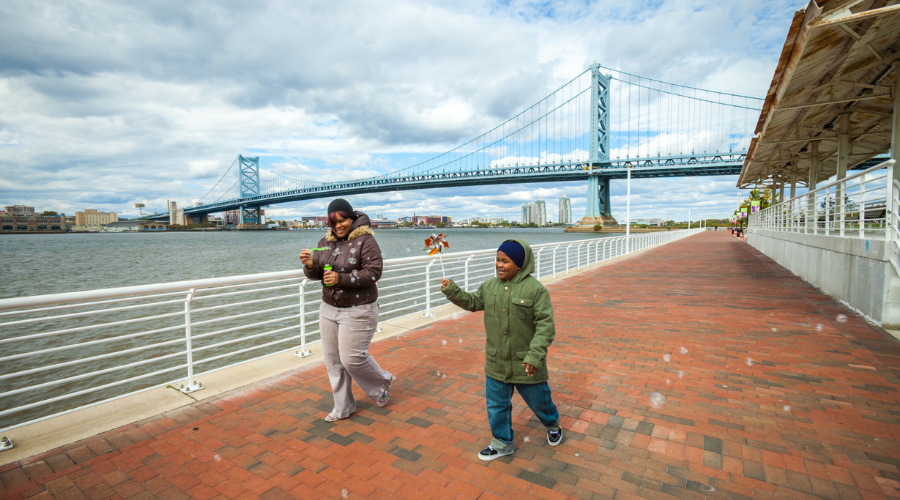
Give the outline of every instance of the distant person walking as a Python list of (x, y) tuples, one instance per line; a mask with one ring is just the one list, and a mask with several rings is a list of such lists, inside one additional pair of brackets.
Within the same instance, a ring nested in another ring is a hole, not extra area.
[(305, 275), (311, 280), (321, 280), (323, 293), (319, 311), (322, 348), (334, 399), (334, 409), (325, 417), (325, 421), (334, 421), (347, 418), (357, 410), (350, 383), (354, 381), (380, 407), (388, 403), (394, 376), (381, 368), (368, 352), (379, 318), (377, 282), (383, 271), (383, 259), (367, 214), (353, 210), (349, 202), (343, 199), (336, 199), (328, 205), (328, 232), (317, 245), (328, 249), (312, 252), (305, 248), (299, 253)]

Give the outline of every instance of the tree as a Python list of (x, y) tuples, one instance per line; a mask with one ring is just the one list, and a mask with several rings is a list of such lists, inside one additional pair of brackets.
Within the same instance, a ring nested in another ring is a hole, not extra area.
[(59, 214), (55, 211), (45, 211), (40, 214), (42, 216), (56, 216)]
[(593, 226), (593, 230), (596, 232), (602, 231), (602, 225), (598, 224), (597, 224)]

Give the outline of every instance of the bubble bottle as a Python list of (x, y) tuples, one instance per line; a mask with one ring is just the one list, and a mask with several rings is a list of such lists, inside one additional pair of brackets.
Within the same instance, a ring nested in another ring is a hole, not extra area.
[[(333, 269), (331, 265), (326, 264), (323, 268), (325, 272), (330, 271)], [(326, 286), (334, 286), (331, 284), (326, 284)]]

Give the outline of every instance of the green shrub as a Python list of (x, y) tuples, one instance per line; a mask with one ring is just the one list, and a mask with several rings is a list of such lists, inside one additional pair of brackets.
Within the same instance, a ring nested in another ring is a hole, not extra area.
[(597, 224), (593, 226), (593, 230), (596, 232), (602, 231), (602, 225), (598, 224)]

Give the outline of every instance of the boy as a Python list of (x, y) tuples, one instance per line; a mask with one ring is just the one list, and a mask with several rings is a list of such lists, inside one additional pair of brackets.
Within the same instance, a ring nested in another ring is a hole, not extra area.
[(477, 454), (481, 460), (488, 461), (514, 453), (514, 437), (511, 418), (513, 388), (517, 390), (529, 407), (548, 430), (547, 439), (551, 446), (557, 446), (562, 440), (558, 411), (551, 398), (546, 363), (547, 348), (553, 341), (555, 334), (552, 304), (548, 292), (538, 280), (530, 275), (534, 270), (534, 258), (530, 246), (523, 241), (507, 240), (498, 249), (496, 263), (497, 278), (488, 279), (473, 293), (464, 292), (452, 280), (444, 279), (441, 290), (451, 302), (468, 311), (485, 310), (484, 321), (486, 333), (486, 359), (485, 363), (487, 411), (493, 438), (490, 445)]

